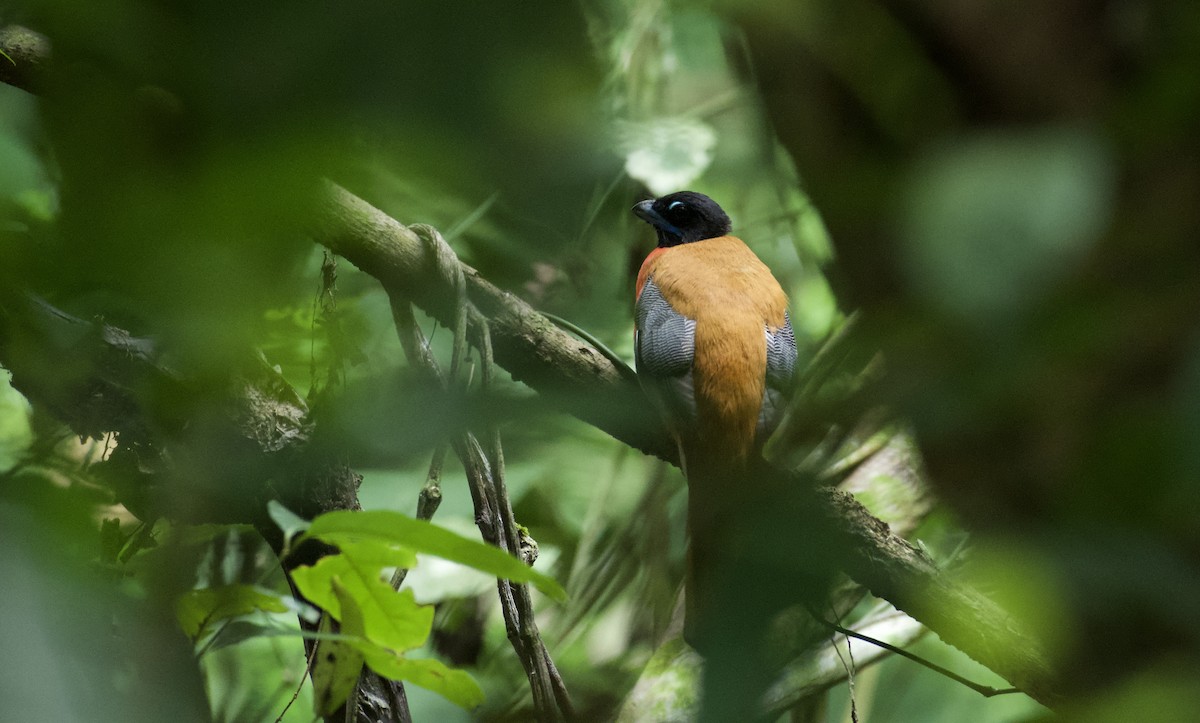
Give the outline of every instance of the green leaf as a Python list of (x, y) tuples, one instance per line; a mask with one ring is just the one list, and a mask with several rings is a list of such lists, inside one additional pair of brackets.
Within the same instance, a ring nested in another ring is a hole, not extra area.
[(384, 677), (413, 683), (441, 695), (457, 705), (467, 709), (474, 708), (483, 702), (484, 694), (478, 683), (465, 671), (449, 668), (436, 659), (408, 659), (382, 648), (364, 645), (360, 649), (368, 666)]
[[(351, 641), (322, 640), (316, 647), (311, 676), (314, 689), (314, 706), (319, 714), (326, 715), (335, 712), (347, 699), (360, 675), (364, 658), (357, 644)], [(341, 634), (349, 636), (361, 636), (363, 631), (363, 617), (352, 594), (335, 577), (330, 581), (334, 597), (338, 600), (342, 615), (341, 624)], [(321, 630), (327, 633), (331, 626), (327, 615), (322, 621)]]
[(359, 543), (345, 541), (340, 545), (341, 553), (324, 557), (313, 566), (301, 566), (292, 571), (292, 576), (297, 587), (304, 596), (343, 622), (342, 599), (336, 592), (338, 584), (354, 601), (356, 613), (362, 616), (364, 638), (399, 652), (418, 647), (425, 643), (432, 625), (433, 607), (417, 605), (410, 590), (398, 592), (380, 577), (384, 566), (411, 566), (414, 561), (413, 553), (375, 541)]
[(176, 604), (176, 614), (182, 630), (195, 642), (214, 622), (251, 613), (259, 610), (271, 612), (286, 612), (288, 608), (277, 593), (250, 585), (231, 585), (218, 587), (190, 590), (180, 597)]
[(307, 535), (341, 547), (345, 544), (361, 541), (376, 541), (406, 546), (416, 552), (435, 555), (514, 582), (528, 582), (553, 599), (561, 601), (566, 598), (565, 592), (555, 580), (534, 570), (516, 558), (493, 546), (469, 539), (430, 523), (412, 518), (397, 512), (377, 510), (360, 512), (336, 511), (323, 514), (313, 521)]
[(270, 500), (267, 505), (268, 513), (273, 522), (282, 530), (285, 542), (289, 540), (295, 535), (306, 531), (309, 527), (310, 523), (292, 512), (276, 500)]

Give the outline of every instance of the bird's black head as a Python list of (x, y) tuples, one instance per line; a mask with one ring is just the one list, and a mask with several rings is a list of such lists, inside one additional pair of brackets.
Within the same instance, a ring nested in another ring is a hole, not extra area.
[(696, 192), (684, 191), (664, 196), (658, 199), (642, 201), (633, 207), (633, 213), (652, 225), (657, 230), (659, 246), (672, 246), (727, 235), (731, 228), (730, 219), (717, 203), (707, 196)]

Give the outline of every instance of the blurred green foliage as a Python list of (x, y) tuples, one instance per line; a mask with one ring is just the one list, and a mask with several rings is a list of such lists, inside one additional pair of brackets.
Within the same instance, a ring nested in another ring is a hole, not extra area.
[(908, 198), (901, 212), (908, 283), (945, 313), (990, 326), (1002, 324), (1006, 318), (1019, 317), (1038, 304), (1087, 253), (1108, 224), (1115, 179), (1114, 159), (1100, 136), (1075, 129), (1013, 132), (1006, 137), (983, 137), (934, 152), (914, 171)]
[[(1200, 334), (1196, 333), (1197, 128), (1197, 10), (1186, 3), (1110, 2), (1100, 15), (1073, 1), (1023, 17), (1018, 10), (869, 0), (690, 4), (646, 0), (416, 6), (373, 0), (345, 8), (316, 0), (256, 3), (41, 0), (5, 4), (0, 19), (27, 24), (52, 38), (55, 73), (38, 97), (0, 84), (0, 289), (32, 291), (72, 314), (160, 341), (172, 366), (212, 382), (257, 350), (302, 394), (317, 390), (331, 445), (363, 476), (363, 507), (413, 512), (432, 447), (467, 422), (500, 417), (516, 517), (541, 544), (541, 562), (570, 592), (563, 606), (537, 597), (538, 620), (584, 720), (612, 717), (670, 615), (684, 553), (683, 478), (578, 421), (541, 409), (524, 387), (504, 379), (501, 410), (448, 402), (405, 370), (386, 298), (376, 282), (340, 261), (331, 303), (321, 295), (323, 253), (304, 236), (319, 179), (329, 176), (404, 223), (433, 223), (481, 275), (545, 310), (577, 322), (629, 359), (633, 276), (653, 237), (627, 210), (643, 196), (689, 187), (715, 197), (790, 293), (793, 319), (806, 358), (853, 307), (866, 308), (866, 336), (886, 357), (885, 402), (916, 427), (937, 484), (966, 527), (991, 533), (967, 566), (982, 586), (1011, 605), (1078, 667), (1083, 695), (1064, 710), (1070, 720), (1184, 719), (1195, 706), (1200, 452)], [(113, 439), (80, 441), (15, 391), (0, 371), (0, 638), (0, 720), (275, 720), (305, 675), (295, 614), (246, 610), (226, 643), (197, 654), (175, 625), (175, 605), (194, 588), (258, 583), (268, 597), (288, 592), (266, 548), (238, 552), (220, 533), (188, 545), (120, 507), (100, 463)], [(427, 654), (472, 671), (487, 697), (472, 715), (410, 687), (415, 720), (526, 720), (531, 708), (521, 666), (505, 638), (491, 583), (463, 568), (424, 559), (409, 580), (416, 600), (439, 606)], [(986, 700), (903, 660), (860, 671), (853, 695), (869, 721), (1021, 720), (1046, 714), (1025, 696)], [(452, 461), (437, 522), (474, 537), (470, 498)], [(986, 673), (929, 638), (919, 652), (982, 679)], [(920, 533), (940, 555), (962, 536), (953, 522)], [(451, 334), (422, 319), (437, 356), (447, 360)], [(843, 721), (848, 689), (832, 688), (826, 719)], [(307, 690), (284, 720), (311, 720)]]

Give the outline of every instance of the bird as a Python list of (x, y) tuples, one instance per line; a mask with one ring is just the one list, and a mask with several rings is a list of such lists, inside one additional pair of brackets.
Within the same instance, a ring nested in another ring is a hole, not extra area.
[(681, 466), (688, 485), (688, 555), (685, 583), (684, 638), (696, 648), (722, 579), (717, 568), (730, 541), (732, 512), (741, 497), (754, 495), (755, 472), (762, 463), (762, 446), (781, 417), (797, 361), (797, 345), (788, 310), (788, 298), (776, 278), (745, 242), (731, 234), (731, 219), (712, 198), (697, 192), (683, 191), (636, 203), (632, 212), (654, 228), (658, 243), (643, 262), (637, 274), (635, 304), (635, 358), (638, 380), (678, 444)]

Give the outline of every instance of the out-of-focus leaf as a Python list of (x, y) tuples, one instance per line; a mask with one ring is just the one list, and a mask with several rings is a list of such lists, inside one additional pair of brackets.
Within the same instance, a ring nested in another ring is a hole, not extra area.
[[(1080, 632), (1076, 623), (1069, 613), (1068, 593), (1064, 586), (1061, 574), (1026, 542), (1014, 539), (999, 540), (976, 539), (970, 550), (970, 565), (963, 569), (969, 582), (985, 585), (991, 595), (1042, 642), (1047, 651), (1061, 651), (1070, 649)], [(1120, 562), (1114, 560), (1112, 569), (1117, 572)]]
[(348, 542), (339, 545), (342, 553), (323, 557), (316, 565), (299, 567), (291, 572), (294, 582), (305, 597), (326, 610), (336, 618), (342, 620), (341, 598), (336, 592), (335, 582), (356, 601), (355, 613), (362, 617), (365, 638), (394, 650), (403, 651), (424, 645), (432, 625), (433, 607), (417, 605), (410, 590), (396, 591), (380, 577), (384, 566), (411, 566), (414, 557), (411, 552), (387, 547), (377, 541), (367, 541), (362, 543)]
[(180, 625), (186, 635), (195, 642), (214, 622), (258, 611), (285, 612), (289, 609), (282, 601), (279, 594), (256, 586), (246, 585), (231, 585), (218, 587), (190, 590), (180, 597), (176, 604), (176, 614)]
[(556, 600), (565, 600), (565, 592), (557, 582), (527, 566), (521, 561), (494, 547), (468, 539), (433, 524), (391, 511), (334, 511), (322, 515), (314, 520), (307, 534), (340, 547), (347, 543), (371, 540), (405, 546), (416, 552), (431, 554), (466, 565), (498, 577), (518, 582), (529, 582), (542, 592)]
[[(57, 492), (36, 498), (37, 506), (21, 507), (6, 499), (0, 500), (0, 523), (6, 550), (0, 561), (0, 608), (6, 612), (2, 629), (6, 644), (0, 647), (0, 721), (126, 721), (133, 723), (212, 720), (190, 643), (183, 639), (173, 621), (156, 613), (156, 601), (146, 601), (142, 595), (128, 595), (106, 583), (107, 577), (96, 575), (80, 552), (93, 549), (83, 511)], [(30, 476), (7, 481), (29, 484), (37, 478)]]
[(374, 646), (364, 645), (359, 647), (367, 664), (375, 671), (388, 678), (410, 682), (437, 693), (464, 708), (471, 709), (484, 701), (484, 694), (477, 682), (466, 672), (449, 668), (436, 659), (410, 659), (399, 656), (388, 650)]
[(1182, 665), (1177, 667), (1159, 666), (1143, 672), (1123, 684), (1106, 688), (1093, 699), (1073, 702), (1061, 709), (1062, 720), (1092, 723), (1122, 723), (1136, 720), (1163, 721), (1192, 719), (1200, 707), (1200, 692), (1195, 681), (1199, 671), (1193, 666)]
[(36, 153), (36, 142), (30, 133), (31, 121), (37, 111), (27, 94), (3, 84), (0, 88), (0, 105), (4, 105), (4, 111), (0, 112), (0, 170), (0, 198), (15, 198), (34, 189), (41, 189), (45, 183), (45, 171)]
[(1009, 135), (980, 135), (941, 147), (916, 166), (901, 219), (909, 283), (936, 305), (957, 316), (987, 321), (1021, 312), (1042, 297), (1053, 281), (1066, 274), (1107, 225), (1115, 180), (1114, 161), (1106, 144), (1096, 135), (1078, 129), (1044, 129)]
[(715, 131), (707, 124), (697, 119), (682, 117), (670, 117), (641, 122), (627, 122), (620, 127), (621, 148), (624, 155), (626, 172), (633, 178), (642, 182), (657, 196), (685, 188), (698, 178), (712, 163), (717, 137)]
[[(363, 656), (356, 645), (350, 641), (324, 640), (317, 645), (311, 676), (314, 688), (314, 706), (320, 714), (333, 714), (346, 700), (358, 679), (363, 663)], [(338, 601), (341, 612), (341, 632), (348, 636), (361, 636), (363, 631), (363, 618), (354, 597), (335, 577), (330, 581), (333, 594)], [(321, 631), (327, 633), (331, 625), (327, 616), (322, 622)]]

